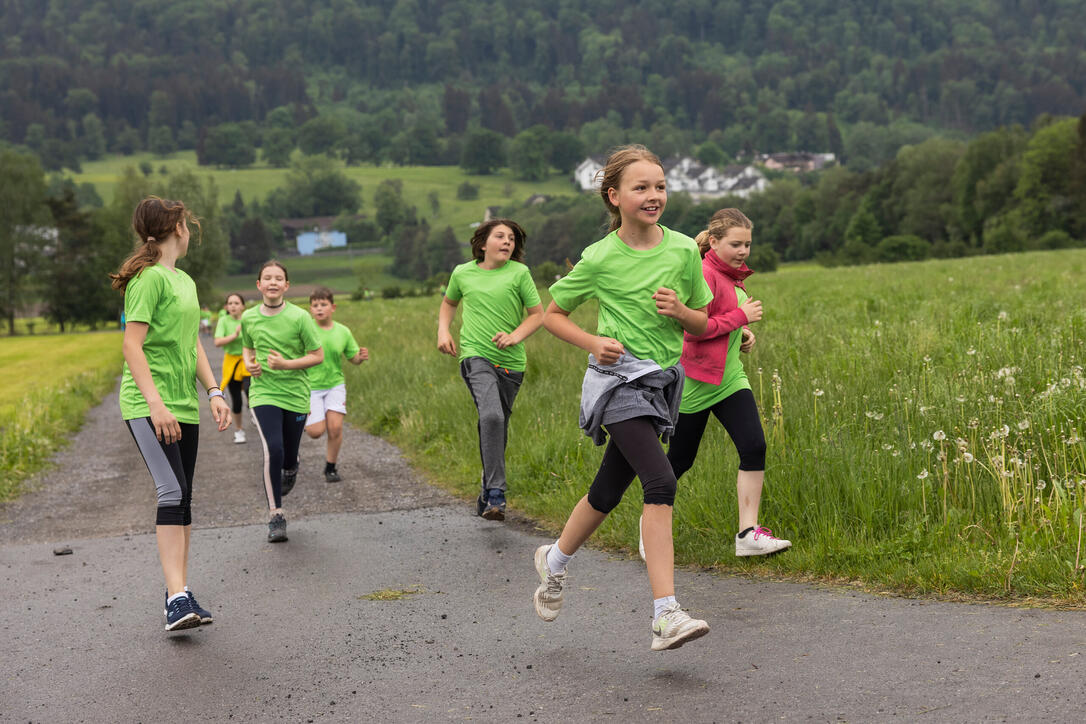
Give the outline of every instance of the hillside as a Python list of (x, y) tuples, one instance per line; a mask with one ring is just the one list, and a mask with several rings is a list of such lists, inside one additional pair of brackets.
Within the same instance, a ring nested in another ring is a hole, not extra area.
[(317, 136), (342, 136), (337, 150), (347, 161), (458, 162), (466, 131), (479, 125), (510, 139), (535, 124), (573, 133), (591, 150), (633, 137), (666, 154), (710, 142), (729, 156), (758, 151), (827, 150), (850, 156), (850, 136), (876, 134), (891, 150), (862, 158), (868, 164), (886, 160), (902, 142), (921, 140), (935, 129), (972, 133), (1014, 123), (1029, 124), (1041, 114), (1079, 115), (1086, 99), (1086, 26), (1081, 21), (1082, 3), (960, 0), (933, 5), (913, 0), (896, 3), (678, 0), (663, 14), (648, 0), (597, 2), (382, 0), (241, 0), (229, 3), (183, 0), (164, 6), (139, 0), (75, 0), (63, 3), (11, 0), (0, 6), (0, 138), (36, 150), (47, 167), (69, 166), (109, 151), (196, 149), (204, 153), (219, 124), (243, 123), (237, 132), (253, 146), (307, 144), (302, 128), (319, 114), (329, 122)]

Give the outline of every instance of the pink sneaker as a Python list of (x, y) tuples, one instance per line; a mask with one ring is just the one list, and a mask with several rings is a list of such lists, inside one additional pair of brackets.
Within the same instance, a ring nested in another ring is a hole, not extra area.
[(741, 538), (737, 535), (735, 539), (736, 556), (753, 556), (773, 554), (788, 549), (792, 545), (790, 541), (774, 537), (771, 530), (764, 527), (759, 526)]

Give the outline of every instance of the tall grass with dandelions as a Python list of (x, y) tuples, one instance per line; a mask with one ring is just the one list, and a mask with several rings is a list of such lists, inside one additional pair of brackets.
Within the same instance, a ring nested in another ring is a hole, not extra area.
[[(1086, 448), (1081, 425), (1086, 418), (1086, 310), (1086, 250), (1063, 251), (841, 269), (796, 268), (750, 278), (746, 288), (765, 304), (765, 318), (753, 326), (758, 344), (743, 360), (762, 414), (769, 448), (760, 523), (794, 542), (793, 550), (770, 559), (735, 558), (737, 453), (718, 424), (710, 423), (694, 468), (680, 480), (675, 512), (677, 561), (761, 574), (854, 581), (902, 592), (1012, 599), (1039, 597), (1061, 604), (1083, 605), (1086, 562), (1083, 515), (1086, 508)], [(341, 305), (339, 315), (371, 351), (372, 361), (349, 372), (351, 420), (393, 440), (436, 482), (469, 498), (475, 494), (479, 472), (475, 411), (453, 360), (435, 351), (437, 297)], [(508, 456), (510, 506), (557, 532), (573, 504), (586, 492), (602, 454), (576, 427), (585, 354), (541, 331), (528, 340), (529, 367), (512, 418)], [(636, 547), (640, 496), (635, 485), (595, 538), (602, 546)], [(595, 310), (584, 308), (574, 317), (591, 329)]]

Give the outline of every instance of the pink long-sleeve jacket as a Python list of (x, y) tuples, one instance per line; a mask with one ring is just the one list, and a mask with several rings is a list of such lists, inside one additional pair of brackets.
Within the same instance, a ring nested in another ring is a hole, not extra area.
[(736, 287), (745, 289), (742, 281), (754, 272), (744, 264), (738, 270), (725, 263), (710, 249), (703, 258), (703, 274), (713, 294), (713, 299), (707, 307), (708, 325), (705, 333), (697, 336), (685, 333), (680, 361), (687, 377), (703, 382), (718, 385), (722, 382), (727, 357), (730, 334), (749, 323), (745, 313), (739, 308)]

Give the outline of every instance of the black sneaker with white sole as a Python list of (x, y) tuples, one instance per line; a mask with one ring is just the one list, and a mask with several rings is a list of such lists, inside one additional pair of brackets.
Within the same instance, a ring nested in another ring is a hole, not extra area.
[[(214, 620), (211, 613), (205, 609), (201, 607), (187, 587), (185, 589), (192, 604), (194, 611), (199, 615), (201, 625), (212, 624)], [(167, 590), (164, 594), (164, 615), (168, 615), (168, 603), (169, 595)]]
[(193, 607), (192, 602), (188, 595), (184, 595), (167, 602), (165, 631), (172, 631), (182, 630), (197, 627), (201, 624), (200, 616)]

